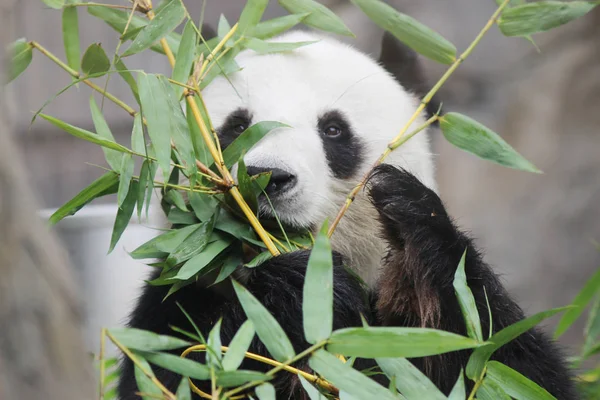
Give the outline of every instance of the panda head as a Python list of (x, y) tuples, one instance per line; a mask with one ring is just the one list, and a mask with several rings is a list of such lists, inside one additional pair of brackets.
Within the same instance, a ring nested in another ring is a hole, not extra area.
[[(240, 53), (236, 59), (241, 69), (227, 77), (219, 76), (202, 93), (222, 145), (226, 146), (248, 127), (260, 121), (277, 121), (290, 126), (271, 131), (246, 154), (244, 160), (250, 174), (272, 171), (271, 181), (266, 190), (273, 207), (264, 199), (260, 199), (260, 215), (272, 218), (274, 209), (282, 223), (290, 227), (317, 230), (326, 218), (333, 219), (350, 191), (361, 179), (418, 107), (423, 89), (415, 54), (388, 35), (384, 36), (380, 63), (344, 43), (308, 32), (294, 31), (272, 40), (280, 42), (315, 42), (290, 52), (261, 55), (249, 50)], [(375, 211), (362, 192), (342, 220), (331, 240), (333, 248), (343, 254), (367, 283), (374, 283), (384, 250)], [(427, 136), (421, 132), (391, 154), (386, 161), (411, 171), (426, 185), (435, 190), (433, 167)], [(425, 121), (420, 117), (412, 126), (417, 127)]]

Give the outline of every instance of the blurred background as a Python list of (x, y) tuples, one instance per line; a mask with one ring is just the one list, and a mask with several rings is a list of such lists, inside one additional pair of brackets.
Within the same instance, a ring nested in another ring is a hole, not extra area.
[[(600, 250), (592, 243), (600, 238), (600, 6), (582, 19), (548, 33), (534, 36), (540, 52), (525, 39), (504, 37), (494, 28), (438, 95), (447, 110), (463, 112), (492, 128), (545, 173), (539, 176), (511, 170), (483, 161), (448, 145), (437, 131), (432, 138), (442, 199), (461, 227), (471, 232), (485, 252), (487, 259), (528, 314), (569, 303), (600, 264)], [(148, 268), (130, 259), (127, 253), (150, 238), (161, 221), (159, 215), (130, 227), (112, 255), (106, 256), (116, 209), (115, 198), (105, 198), (77, 216), (63, 221), (57, 228), (77, 270), (88, 313), (87, 342), (91, 350), (96, 350), (100, 327), (118, 325), (123, 320)], [(31, 125), (32, 114), (71, 80), (64, 71), (34, 51), (34, 62), (11, 87), (17, 123), (17, 140), (31, 173), (32, 185), (44, 210), (57, 208), (103, 173), (99, 168), (87, 164), (105, 165), (101, 149), (57, 130), (41, 119)], [(432, 27), (463, 51), (494, 11), (494, 0), (389, 0), (389, 4)], [(19, 1), (14, 17), (18, 22), (19, 36), (38, 41), (64, 60), (60, 13), (44, 7), (42, 1)], [(377, 58), (382, 32), (346, 0), (320, 0), (342, 17), (358, 38), (342, 39)], [(45, 112), (78, 126), (93, 130), (88, 106), (89, 88), (80, 84), (79, 89), (67, 91), (46, 107)], [(91, 43), (98, 42), (112, 55), (118, 42), (115, 32), (80, 8), (79, 15), (82, 53)], [(236, 20), (245, 2), (238, 0), (206, 0), (205, 21), (215, 26), (221, 12), (230, 20)], [(118, 141), (128, 143), (132, 123), (131, 117), (108, 101), (104, 103), (105, 114)], [(126, 60), (129, 69), (140, 68), (159, 73), (171, 73), (165, 56), (147, 52)], [(108, 84), (108, 91), (130, 104), (135, 104), (127, 86), (115, 75)], [(574, 353), (581, 342), (583, 323), (578, 324), (560, 340)], [(433, 84), (443, 72), (442, 66), (423, 60), (428, 80)], [(201, 14), (202, 0), (186, 0), (191, 15), (197, 19)], [(287, 14), (272, 0), (265, 18)], [(125, 4), (124, 0), (103, 1), (107, 3)]]

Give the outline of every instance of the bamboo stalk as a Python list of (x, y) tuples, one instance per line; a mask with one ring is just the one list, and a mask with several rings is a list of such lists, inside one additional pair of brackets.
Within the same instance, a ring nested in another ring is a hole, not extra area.
[(328, 232), (328, 236), (331, 237), (342, 218), (354, 200), (361, 188), (364, 187), (374, 168), (381, 164), (391, 152), (393, 150), (406, 141), (406, 139), (400, 143), (401, 139), (428, 104), (437, 92), (465, 59), (471, 54), (474, 49), (480, 42), (483, 37), (496, 21), (502, 11), (508, 4), (511, 0), (505, 0), (496, 10), (476, 37), (464, 52), (457, 58), (429, 92), (425, 95), (415, 112), (393, 140), (388, 145), (386, 149), (359, 183), (353, 189), (349, 194), (339, 211)]

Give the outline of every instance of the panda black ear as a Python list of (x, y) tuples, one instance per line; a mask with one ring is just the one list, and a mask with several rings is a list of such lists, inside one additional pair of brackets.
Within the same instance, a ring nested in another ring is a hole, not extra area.
[(201, 33), (205, 41), (206, 40), (207, 41), (217, 36), (216, 32), (211, 26), (207, 24), (203, 24), (201, 29)]
[[(420, 61), (416, 52), (406, 45), (397, 39), (389, 32), (385, 32), (382, 40), (380, 57), (379, 62), (405, 89), (414, 93), (421, 98), (428, 92), (429, 88), (423, 74), (423, 70)], [(439, 108), (439, 103), (435, 97), (427, 106), (427, 111), (429, 115), (435, 114)]]

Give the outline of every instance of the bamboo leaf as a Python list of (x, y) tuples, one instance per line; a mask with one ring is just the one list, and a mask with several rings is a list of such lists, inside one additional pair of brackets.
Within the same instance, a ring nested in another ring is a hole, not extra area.
[[(209, 165), (212, 159), (204, 141), (199, 127), (188, 102), (186, 102), (186, 118), (190, 134), (192, 145), (194, 149), (195, 157), (205, 165)], [(208, 115), (207, 114), (202, 102), (195, 95), (193, 99), (201, 112), (203, 118)], [(202, 119), (206, 121), (209, 119)]]
[(88, 47), (82, 58), (81, 63), (81, 69), (85, 75), (96, 75), (105, 73), (110, 70), (111, 63), (106, 54), (100, 43), (94, 43)]
[(129, 48), (121, 55), (124, 57), (136, 54), (148, 48), (153, 44), (169, 34), (182, 22), (185, 17), (185, 11), (180, 0), (168, 0), (166, 4), (161, 10), (157, 12), (155, 16), (139, 33), (135, 38)]
[(497, 134), (478, 122), (468, 117), (458, 113), (448, 113), (440, 118), (440, 127), (446, 139), (455, 146), (471, 153), (479, 157), (499, 164), (508, 167), (526, 171), (539, 173), (540, 171), (531, 163), (520, 155)]
[(152, 194), (152, 190), (154, 186), (154, 178), (159, 165), (155, 164), (157, 163), (151, 162), (149, 163), (148, 184), (146, 190), (146, 199), (145, 203), (146, 213), (146, 220), (148, 217), (148, 215), (151, 198)]
[(210, 220), (197, 224), (198, 228), (191, 233), (168, 257), (166, 261), (167, 265), (174, 266), (188, 260), (204, 251), (210, 240), (216, 219), (214, 216)]
[[(137, 195), (137, 191), (138, 183), (135, 181), (129, 180), (127, 194), (119, 208), (118, 208), (116, 217), (113, 228), (109, 249), (109, 253), (112, 252), (130, 221), (132, 217), (135, 206)], [(132, 158), (124, 154), (124, 158), (127, 157)]]
[(273, 121), (263, 121), (253, 125), (247, 129), (226, 148), (223, 152), (223, 156), (226, 166), (229, 168), (239, 160), (242, 154), (247, 152), (250, 148), (260, 141), (266, 134), (275, 129), (280, 128), (289, 127), (288, 125)]
[(456, 49), (453, 44), (448, 41), (439, 34), (411, 17), (397, 11), (392, 7), (378, 0), (350, 0), (357, 6), (374, 22), (383, 29), (393, 34), (396, 38), (404, 43), (409, 47), (426, 57), (443, 64), (451, 64), (456, 58)]
[(156, 157), (165, 177), (169, 175), (171, 155), (171, 144), (169, 116), (164, 107), (164, 97), (161, 98), (162, 92), (162, 86), (156, 75), (148, 74), (141, 72), (138, 75), (138, 81), (140, 98), (142, 105), (142, 110), (147, 122), (148, 131)]
[(328, 228), (327, 220), (323, 225), (316, 239), (308, 261), (305, 280), (303, 290), (303, 318), (304, 334), (306, 339), (309, 343), (314, 344), (326, 339), (331, 335), (333, 323), (333, 262), (331, 245), (327, 234)]
[(423, 399), (434, 400), (446, 400), (445, 395), (416, 367), (408, 360), (404, 358), (377, 358), (376, 361), (382, 370), (389, 378), (394, 380), (396, 388), (405, 396), (407, 400), (419, 400)]
[(398, 400), (387, 388), (380, 385), (342, 361), (333, 355), (323, 350), (317, 350), (311, 357), (309, 361), (309, 366), (324, 378), (342, 391), (350, 393), (358, 399)]
[(489, 380), (502, 387), (506, 394), (515, 399), (520, 400), (545, 400), (556, 399), (544, 389), (515, 370), (496, 361), (491, 361), (487, 363), (487, 371), (485, 380)]
[(277, 321), (265, 307), (245, 288), (236, 281), (232, 281), (237, 296), (248, 318), (252, 321), (258, 336), (272, 356), (280, 362), (284, 362), (292, 358), (295, 354), (294, 349), (289, 339)]
[[(138, 390), (143, 393), (160, 397), (162, 396), (162, 392), (149, 377), (145, 375), (142, 371), (139, 366), (134, 364), (134, 373)], [(150, 366), (146, 360), (139, 356), (137, 358), (138, 362), (143, 368), (146, 371), (152, 376), (155, 377), (155, 375)], [(152, 396), (140, 396), (144, 400), (151, 400), (155, 398)]]
[(179, 385), (177, 390), (176, 395), (177, 400), (192, 400), (192, 397), (189, 383), (188, 382), (187, 376), (184, 376), (181, 381)]
[(42, 0), (47, 6), (56, 9), (61, 9), (65, 4), (65, 0)]
[(178, 191), (174, 189), (172, 190), (168, 190), (163, 198), (167, 203), (173, 205), (183, 212), (187, 212), (187, 206), (184, 199), (182, 194)]
[(166, 257), (173, 251), (194, 231), (200, 226), (197, 224), (184, 227), (184, 228), (172, 230), (158, 236), (143, 244), (133, 251), (130, 255), (133, 259), (160, 258)]
[(175, 373), (195, 379), (203, 380), (210, 379), (210, 369), (205, 365), (195, 361), (171, 354), (158, 352), (136, 351), (136, 354), (140, 354), (150, 363), (166, 369)]
[(66, 123), (48, 115), (44, 114), (39, 114), (40, 116), (48, 121), (54, 125), (64, 130), (68, 133), (72, 135), (101, 146), (107, 148), (119, 151), (119, 152), (131, 154), (131, 150), (113, 141), (105, 139), (96, 134), (82, 129)]
[(298, 377), (300, 381), (302, 386), (305, 390), (311, 400), (326, 400), (326, 398), (310, 383), (302, 376), (298, 374)]
[(591, 308), (586, 325), (584, 331), (585, 340), (584, 347), (584, 355), (589, 357), (590, 353), (594, 351), (594, 345), (600, 337), (600, 295), (598, 295)]
[(302, 13), (300, 14), (292, 14), (271, 19), (264, 22), (260, 23), (253, 28), (248, 35), (249, 36), (264, 40), (274, 37), (292, 28), (304, 20), (311, 13)]
[(196, 192), (192, 192), (188, 194), (189, 201), (196, 216), (200, 221), (205, 221), (211, 218), (214, 213), (215, 213), (217, 202), (212, 196)]
[(491, 380), (486, 377), (477, 391), (477, 400), (511, 400), (511, 398), (498, 384)]
[(525, 36), (546, 31), (567, 23), (583, 16), (597, 6), (600, 2), (596, 1), (571, 1), (567, 2), (559, 1), (542, 1), (515, 6), (504, 10), (498, 21), (499, 28), (504, 35), (509, 36)]
[[(102, 6), (88, 6), (87, 8), (89, 13), (94, 16), (103, 20), (110, 26), (120, 34), (123, 34), (125, 28), (128, 24), (128, 32), (129, 33), (137, 31), (137, 35), (145, 27), (148, 25), (149, 21), (145, 18), (135, 15), (132, 16), (131, 21), (128, 23), (131, 13), (116, 9)], [(174, 54), (177, 54), (181, 36), (175, 32), (171, 32), (165, 37), (170, 47)], [(164, 51), (159, 44), (153, 44), (150, 48), (154, 51), (164, 54)]]
[(132, 150), (140, 154), (146, 154), (146, 149), (143, 131), (143, 124), (141, 116), (138, 112), (134, 118), (134, 123), (132, 129), (132, 136), (131, 140)]
[[(186, 84), (196, 55), (196, 47), (198, 40), (193, 21), (188, 21), (184, 28), (180, 45), (181, 51), (178, 52), (175, 65), (173, 69), (172, 80)], [(184, 88), (180, 86), (174, 86), (175, 96), (178, 100), (183, 95)]]
[(480, 318), (473, 295), (467, 283), (467, 279), (465, 271), (466, 249), (462, 256), (455, 274), (453, 284), (465, 323), (468, 336), (482, 343), (483, 339)]
[(255, 334), (255, 330), (252, 321), (246, 320), (240, 327), (231, 341), (229, 345), (228, 350), (224, 356), (222, 362), (222, 366), (225, 371), (232, 371), (238, 369), (245, 357), (245, 354), (249, 347)]
[(139, 94), (137, 82), (122, 60), (119, 58), (115, 63), (115, 68), (124, 81), (128, 84), (135, 98), (137, 103), (140, 104)]
[(258, 396), (259, 400), (274, 400), (276, 399), (275, 390), (274, 386), (269, 383), (264, 383), (262, 384), (256, 388), (256, 395)]
[(470, 338), (447, 332), (428, 328), (396, 327), (365, 327), (363, 328), (347, 328), (334, 331), (328, 342), (327, 350), (332, 353), (367, 358), (392, 357), (421, 357), (477, 347), (481, 344)]
[(216, 382), (218, 386), (226, 387), (233, 387), (242, 385), (249, 382), (256, 381), (266, 381), (272, 379), (272, 376), (267, 375), (259, 372), (254, 371), (240, 370), (234, 371), (218, 371), (216, 374)]
[(190, 343), (181, 339), (169, 336), (156, 334), (148, 331), (131, 328), (117, 328), (109, 330), (110, 334), (120, 343), (127, 348), (135, 350), (150, 352), (151, 351), (173, 350), (189, 346)]
[(238, 21), (238, 28), (236, 34), (240, 36), (244, 35), (247, 31), (253, 29), (260, 21), (265, 11), (269, 1), (267, 0), (248, 0), (242, 12)]
[(62, 15), (62, 22), (63, 42), (65, 50), (67, 63), (73, 70), (78, 71), (80, 70), (80, 61), (81, 57), (80, 52), (79, 23), (78, 25), (78, 12), (77, 7), (64, 7)]
[(10, 82), (20, 75), (27, 68), (31, 62), (33, 54), (33, 48), (30, 43), (23, 39), (19, 39), (11, 44), (9, 48), (9, 53), (11, 58), (10, 71), (8, 75), (8, 82)]
[[(135, 164), (133, 159), (130, 154), (122, 154), (122, 162), (119, 171), (119, 186), (117, 198), (118, 207), (121, 208), (123, 203), (128, 195), (130, 186), (132, 179)], [(134, 203), (137, 198), (137, 194), (136, 192), (136, 197), (133, 199)], [(135, 191), (137, 192), (137, 186)]]
[(260, 265), (273, 257), (271, 253), (268, 251), (264, 251), (260, 253), (250, 261), (243, 265), (247, 268), (254, 268)]
[(221, 337), (220, 331), (221, 327), (222, 319), (219, 319), (209, 333), (207, 344), (209, 350), (206, 355), (207, 364), (221, 370), (221, 361), (222, 357), (221, 346)]
[(253, 182), (248, 174), (246, 166), (243, 159), (243, 154), (238, 161), (238, 168), (237, 175), (238, 185), (240, 192), (246, 201), (251, 210), (256, 214), (258, 210), (258, 200), (255, 194)]
[(582, 290), (577, 295), (570, 305), (574, 307), (570, 307), (562, 316), (556, 328), (554, 336), (555, 340), (559, 338), (563, 333), (567, 331), (570, 326), (577, 320), (596, 293), (600, 293), (600, 267), (591, 278), (587, 280)]
[[(93, 96), (90, 96), (90, 107), (92, 118), (97, 135), (111, 142), (115, 142), (114, 137), (106, 121)], [(105, 158), (110, 167), (115, 171), (120, 171), (121, 168), (123, 153), (103, 147), (102, 149), (105, 155)]]
[(498, 349), (532, 328), (544, 320), (560, 312), (565, 311), (568, 307), (563, 307), (541, 312), (508, 326), (491, 336), (487, 344), (475, 350), (470, 357), (466, 367), (466, 375), (472, 379), (476, 379), (480, 376), (483, 369), (492, 354)]
[(454, 386), (448, 396), (448, 400), (464, 400), (466, 397), (466, 390), (465, 383), (464, 372), (461, 367), (461, 370), (458, 378)]
[(49, 221), (52, 226), (67, 216), (73, 215), (84, 206), (96, 198), (109, 194), (116, 193), (118, 186), (119, 179), (118, 174), (111, 171), (106, 173), (80, 192), (51, 215)]
[(149, 178), (150, 170), (150, 165), (151, 161), (147, 160), (144, 160), (141, 167), (140, 171), (140, 175), (138, 187), (137, 199), (136, 204), (137, 202), (137, 214), (138, 220), (141, 220), (141, 216), (144, 204), (145, 193)]
[(259, 54), (265, 54), (283, 52), (287, 52), (292, 51), (298, 48), (312, 44), (318, 41), (291, 42), (269, 42), (265, 41), (255, 38), (248, 38), (243, 42), (245, 47), (254, 51)]
[(206, 267), (231, 244), (231, 240), (227, 238), (221, 238), (208, 244), (203, 251), (190, 259), (181, 267), (174, 279), (181, 280), (185, 280), (189, 279)]
[(279, 4), (289, 12), (292, 14), (301, 14), (305, 13), (309, 14), (303, 21), (303, 23), (314, 28), (342, 35), (354, 37), (354, 35), (338, 16), (328, 8), (321, 4), (313, 0), (279, 0)]

